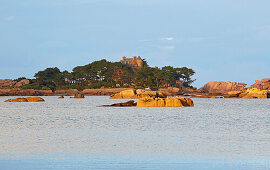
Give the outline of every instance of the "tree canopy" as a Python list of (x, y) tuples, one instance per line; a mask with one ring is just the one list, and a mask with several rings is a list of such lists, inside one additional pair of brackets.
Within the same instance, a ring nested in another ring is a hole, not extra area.
[(129, 65), (124, 65), (119, 62), (110, 62), (104, 59), (82, 66), (78, 66), (73, 68), (72, 72), (65, 71), (61, 72), (57, 67), (51, 68), (46, 68), (45, 70), (37, 72), (34, 76), (36, 78), (31, 81), (33, 84), (28, 85), (28, 87), (34, 87), (40, 89), (66, 89), (75, 88), (81, 90), (87, 88), (99, 88), (104, 87), (108, 88), (121, 87), (148, 88), (156, 89), (160, 88), (169, 87), (176, 87), (182, 85), (186, 87), (192, 87), (192, 83), (196, 80), (191, 79), (195, 72), (195, 71), (189, 68), (185, 67), (175, 68), (171, 66), (165, 66), (161, 68), (148, 66), (147, 62), (144, 59), (144, 64), (142, 68), (137, 69), (133, 70)]

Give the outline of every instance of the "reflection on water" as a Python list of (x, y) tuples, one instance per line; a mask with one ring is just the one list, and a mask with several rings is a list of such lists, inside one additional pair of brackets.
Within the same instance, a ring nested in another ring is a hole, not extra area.
[[(195, 107), (187, 108), (121, 108), (95, 107), (100, 105), (114, 103), (120, 100), (111, 100), (106, 97), (95, 96), (82, 99), (71, 99), (67, 98), (60, 100), (55, 97), (45, 97), (46, 103), (6, 103), (2, 102), (8, 97), (0, 97), (0, 164), (6, 167), (22, 164), (31, 169), (36, 169), (35, 164), (39, 167), (50, 168), (50, 166), (59, 168), (64, 167), (72, 169), (79, 164), (81, 169), (85, 167), (99, 168), (103, 167), (108, 169), (133, 167), (149, 169), (173, 169), (189, 167), (196, 169), (226, 169), (230, 168), (235, 169), (259, 169), (269, 167), (270, 145), (270, 101), (266, 99), (251, 100), (247, 99), (194, 99)], [(39, 153), (38, 160), (32, 157), (37, 157)]]

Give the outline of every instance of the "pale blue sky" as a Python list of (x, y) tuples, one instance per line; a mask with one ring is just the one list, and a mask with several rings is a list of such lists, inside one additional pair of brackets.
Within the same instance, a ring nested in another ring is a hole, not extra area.
[(186, 0), (0, 0), (0, 79), (7, 78), (17, 78), (23, 76), (30, 78), (38, 71), (50, 67), (58, 67), (62, 70), (71, 71), (73, 67), (87, 64), (93, 61), (105, 58), (110, 61), (119, 61), (123, 55), (130, 56), (139, 55), (147, 60), (150, 66), (160, 66), (171, 65), (177, 67), (187, 66), (193, 68), (196, 72), (197, 81), (193, 84), (198, 87), (209, 81), (238, 81), (250, 84), (256, 79), (266, 78), (270, 77), (269, 65), (270, 61), (270, 0)]

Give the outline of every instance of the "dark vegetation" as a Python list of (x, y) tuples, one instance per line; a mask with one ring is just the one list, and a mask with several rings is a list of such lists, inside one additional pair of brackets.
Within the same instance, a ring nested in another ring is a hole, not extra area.
[(183, 85), (185, 87), (192, 87), (192, 83), (196, 81), (191, 78), (195, 73), (193, 70), (186, 67), (174, 68), (170, 66), (166, 66), (161, 68), (155, 67), (149, 67), (145, 61), (143, 67), (138, 69), (133, 70), (130, 66), (121, 64), (120, 62), (109, 62), (104, 59), (102, 60), (93, 62), (84, 66), (78, 66), (73, 68), (72, 72), (65, 71), (61, 72), (57, 67), (51, 68), (47, 68), (44, 70), (38, 72), (34, 75), (35, 79), (30, 80), (30, 84), (22, 86), (21, 88), (26, 89), (41, 89), (46, 90), (50, 89), (54, 91), (58, 89), (75, 89), (82, 90), (88, 88), (93, 88), (91, 89), (100, 88), (132, 87), (137, 88), (148, 88), (155, 89), (169, 87), (179, 87)]

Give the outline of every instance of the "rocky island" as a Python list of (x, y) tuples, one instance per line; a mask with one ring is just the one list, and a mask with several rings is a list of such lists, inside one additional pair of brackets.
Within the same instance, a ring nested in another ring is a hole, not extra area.
[[(8, 79), (0, 80), (0, 96), (75, 96), (79, 94), (84, 96), (99, 95), (111, 96), (112, 99), (137, 99), (145, 97), (152, 98), (165, 98), (168, 96), (189, 96), (195, 98), (217, 98), (221, 97), (228, 98), (269, 98), (270, 82), (270, 78), (266, 78), (261, 80), (256, 80), (254, 84), (247, 88), (247, 84), (242, 82), (236, 82), (214, 81), (206, 83), (203, 87), (197, 89), (191, 85), (195, 81), (191, 78), (195, 73), (192, 69), (185, 67), (176, 68), (169, 66), (165, 66), (161, 68), (148, 66), (147, 62), (139, 56), (135, 56), (130, 58), (124, 56), (120, 62), (110, 62), (104, 59), (99, 61), (95, 61), (87, 65), (74, 67), (72, 72), (65, 71), (61, 72), (57, 67), (53, 68), (48, 68), (35, 74), (33, 79), (29, 79), (22, 77), (14, 80)], [(256, 90), (249, 90), (253, 88), (258, 89)], [(262, 93), (258, 90), (263, 90)]]

